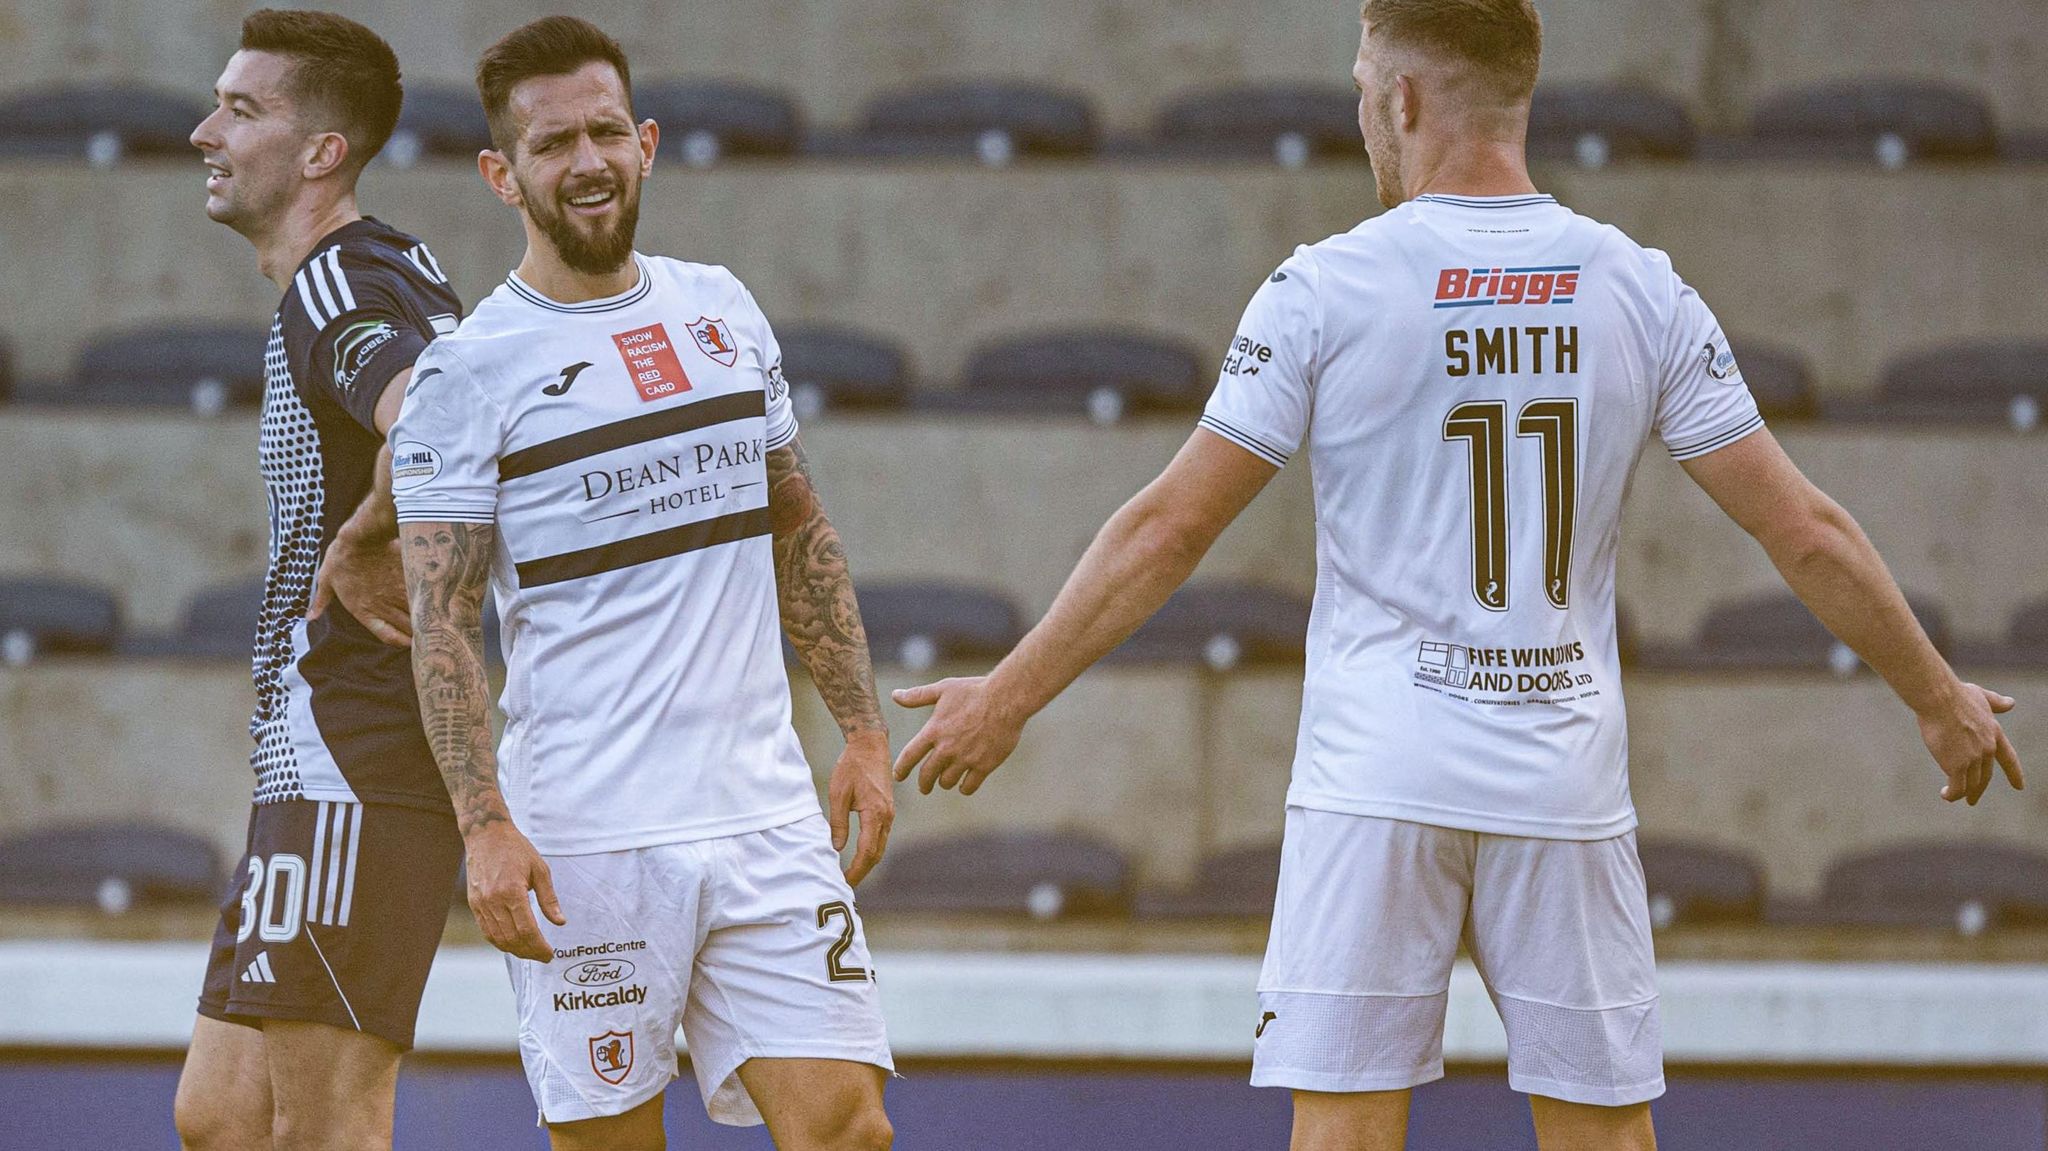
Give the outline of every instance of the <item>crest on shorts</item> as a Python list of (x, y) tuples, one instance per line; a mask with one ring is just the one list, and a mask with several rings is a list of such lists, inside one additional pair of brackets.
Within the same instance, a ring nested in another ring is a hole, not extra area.
[(604, 1034), (588, 1038), (591, 1065), (594, 1073), (602, 1080), (613, 1085), (621, 1084), (633, 1067), (635, 1055), (634, 1036), (632, 1032), (608, 1031)]
[(689, 330), (696, 344), (705, 355), (724, 366), (734, 366), (738, 352), (730, 328), (722, 319), (701, 317), (689, 326)]

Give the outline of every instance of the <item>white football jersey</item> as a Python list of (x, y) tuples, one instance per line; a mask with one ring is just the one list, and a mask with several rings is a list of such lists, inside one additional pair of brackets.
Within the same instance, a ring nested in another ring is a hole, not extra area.
[(544, 854), (583, 854), (733, 835), (784, 825), (819, 811), (812, 779), (791, 723), (771, 540), (765, 456), (797, 436), (775, 337), (750, 293), (727, 269), (636, 255), (639, 281), (622, 295), (574, 304), (557, 303), (512, 277), (421, 356), (392, 437), (394, 490), (399, 520), (495, 523), (497, 544), (492, 576), (507, 663), (499, 779), (514, 820)]
[(1714, 316), (1659, 253), (1539, 195), (1479, 198), (1426, 195), (1318, 244), (1301, 247), (1253, 296), (1201, 425), (1279, 467), (1307, 440), (1317, 518), (1318, 579), (1308, 637), (1305, 697), (1288, 803), (1504, 835), (1575, 839), (1614, 837), (1633, 828), (1614, 610), (1615, 553), (1622, 505), (1643, 445), (1654, 432), (1678, 460), (1703, 455), (1756, 431), (1763, 423)]

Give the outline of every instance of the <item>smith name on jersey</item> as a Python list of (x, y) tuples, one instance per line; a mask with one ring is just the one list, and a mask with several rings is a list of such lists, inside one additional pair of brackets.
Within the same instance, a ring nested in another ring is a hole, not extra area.
[(253, 663), (258, 702), (251, 726), (259, 803), (296, 799), (379, 802), (446, 810), (446, 793), (423, 734), (407, 651), (380, 643), (336, 601), (315, 621), (306, 618), (316, 571), (337, 530), (368, 492), (382, 438), (375, 430), (374, 411), (385, 386), (460, 317), (461, 305), (425, 244), (372, 218), (345, 225), (321, 240), (298, 269), (274, 319), (265, 358), (266, 384), (258, 452), (270, 508), (270, 555)]
[(1653, 433), (1682, 461), (1750, 435), (1763, 424), (1715, 318), (1662, 255), (1541, 195), (1477, 198), (1425, 195), (1330, 239), (1298, 250), (1253, 297), (1201, 424), (1279, 467), (1307, 440), (1317, 514), (1318, 579), (1308, 638), (1308, 674), (1289, 804), (1505, 835), (1603, 839), (1633, 828), (1615, 628), (1614, 565), (1622, 501), (1644, 444)]
[(797, 431), (770, 326), (747, 290), (725, 269), (636, 254), (637, 282), (620, 296), (572, 304), (552, 301), (514, 275), (422, 356), (394, 434), (394, 491), (401, 522), (493, 523), (497, 527), (492, 579), (508, 661), (499, 777), (515, 820), (543, 854), (584, 854), (742, 834), (790, 823), (818, 811), (810, 773), (791, 724), (769, 524), (766, 454), (791, 443)]

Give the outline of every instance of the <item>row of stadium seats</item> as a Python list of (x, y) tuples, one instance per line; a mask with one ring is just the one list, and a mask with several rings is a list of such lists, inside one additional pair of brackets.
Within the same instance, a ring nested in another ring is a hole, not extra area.
[[(1196, 91), (1167, 104), (1145, 137), (1108, 137), (1087, 97), (1071, 90), (1030, 83), (974, 82), (913, 86), (874, 99), (849, 131), (807, 131), (789, 95), (759, 86), (724, 82), (650, 81), (635, 87), (636, 111), (661, 123), (671, 155), (698, 168), (735, 156), (809, 156), (838, 159), (959, 158), (999, 167), (1021, 158), (1102, 156), (1121, 159), (1267, 159), (1292, 168), (1322, 157), (1362, 159), (1355, 93), (1343, 85), (1257, 85)], [(1989, 105), (1974, 93), (1935, 83), (1874, 79), (1807, 85), (1764, 100), (1754, 111), (1745, 135), (1704, 136), (1678, 100), (1647, 87), (1605, 84), (1546, 84), (1535, 94), (1530, 139), (1532, 155), (1596, 168), (1631, 159), (1830, 159), (1867, 161), (1895, 169), (1915, 162), (1995, 159), (2048, 160), (2048, 133), (1999, 134)], [(0, 104), (0, 156), (71, 156), (104, 166), (130, 157), (191, 156), (188, 135), (207, 110), (182, 94), (138, 86), (66, 86), (18, 94)], [(398, 128), (383, 157), (400, 169), (431, 157), (469, 159), (489, 145), (488, 128), (474, 92), (465, 87), (418, 85), (408, 92)]]
[[(168, 632), (126, 632), (115, 594), (83, 582), (44, 578), (0, 577), (0, 661), (19, 667), (44, 654), (118, 654), (146, 658), (248, 658), (264, 589), (260, 578), (203, 591), (190, 600), (179, 624)], [(1301, 662), (1310, 606), (1301, 596), (1259, 584), (1219, 581), (1190, 583), (1110, 657), (1112, 661), (1187, 664), (1224, 672), (1243, 666)], [(1656, 644), (1640, 641), (1625, 611), (1618, 622), (1623, 660), (1643, 669), (1685, 671), (1826, 670), (1843, 677), (1859, 673), (1861, 662), (1796, 599), (1782, 591), (1728, 602), (1710, 609), (1690, 642)], [(878, 662), (923, 671), (945, 661), (994, 661), (1023, 636), (1025, 616), (1011, 599), (983, 588), (936, 580), (867, 583), (859, 592), (871, 646)], [(1979, 641), (1957, 639), (1940, 606), (1915, 595), (1908, 599), (1936, 647), (1954, 660), (1978, 667), (2048, 668), (2048, 599), (2032, 603), (2015, 613), (2003, 638)], [(487, 612), (487, 640), (496, 654), (496, 612)]]
[[(1746, 852), (1697, 841), (1646, 836), (1638, 844), (1655, 928), (1748, 923), (1841, 927), (1932, 928), (1972, 936), (2007, 927), (2038, 927), (2048, 922), (2048, 854), (2014, 846), (1955, 842), (1911, 842), (1858, 853), (1832, 863), (1816, 898), (1798, 901), (1769, 895), (1762, 867)], [(1250, 844), (1207, 853), (1187, 885), (1138, 886), (1126, 854), (1099, 839), (1076, 833), (970, 832), (897, 847), (859, 894), (863, 912), (1026, 916), (1039, 921), (1128, 915), (1144, 919), (1263, 919), (1271, 914), (1281, 859), (1279, 843)], [(107, 913), (216, 899), (229, 879), (215, 845), (199, 836), (144, 822), (55, 825), (0, 838), (0, 906), (96, 907)]]
[[(918, 388), (904, 350), (883, 337), (842, 327), (792, 324), (778, 335), (800, 420), (832, 411), (917, 411), (1084, 415), (1105, 425), (1138, 415), (1192, 412), (1203, 406), (1213, 381), (1206, 356), (1184, 343), (1143, 333), (1100, 328), (1044, 331), (987, 342), (970, 357), (958, 390)], [(1745, 379), (1768, 418), (1778, 421), (1820, 418), (1859, 422), (2004, 424), (2021, 431), (2037, 429), (2048, 393), (2048, 341), (2015, 339), (1957, 341), (1898, 357), (1884, 368), (1872, 396), (1820, 402), (1812, 367), (1796, 351), (1738, 337), (1734, 340)], [(154, 325), (102, 335), (83, 346), (67, 382), (14, 387), (6, 345), (0, 341), (0, 398), (52, 404), (186, 408), (206, 416), (262, 401), (262, 329), (196, 323)]]

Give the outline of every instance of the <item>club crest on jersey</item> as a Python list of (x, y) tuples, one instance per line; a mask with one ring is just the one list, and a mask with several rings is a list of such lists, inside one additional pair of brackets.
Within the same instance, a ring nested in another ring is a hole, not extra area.
[(656, 323), (626, 332), (615, 333), (612, 337), (626, 367), (630, 379), (643, 401), (659, 400), (691, 390), (691, 384), (663, 324)]
[(616, 1085), (622, 1083), (633, 1067), (635, 1055), (633, 1032), (608, 1031), (588, 1039), (591, 1066), (595, 1074), (606, 1083)]
[(1439, 273), (1433, 307), (1438, 309), (1480, 306), (1569, 304), (1574, 300), (1581, 271), (1581, 265), (1511, 268), (1447, 268)]
[(1701, 360), (1710, 376), (1716, 380), (1725, 381), (1738, 375), (1739, 369), (1732, 349), (1720, 345), (1710, 340), (1702, 347)]
[(737, 348), (728, 325), (721, 318), (700, 318), (688, 327), (699, 349), (708, 357), (724, 366), (734, 366), (737, 355)]

